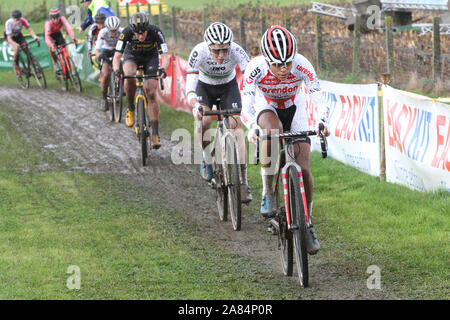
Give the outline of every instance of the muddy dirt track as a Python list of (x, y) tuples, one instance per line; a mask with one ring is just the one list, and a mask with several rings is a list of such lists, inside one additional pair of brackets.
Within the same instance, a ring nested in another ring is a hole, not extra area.
[[(123, 124), (108, 123), (105, 113), (98, 111), (99, 99), (72, 93), (62, 93), (58, 91), (32, 89), (24, 90), (0, 86), (0, 101), (10, 106), (26, 117), (12, 120), (17, 129), (24, 130), (29, 143), (55, 155), (60, 164), (39, 163), (39, 170), (65, 170), (82, 171), (90, 173), (124, 173), (144, 184), (151, 185), (153, 192), (149, 193), (150, 200), (161, 203), (169, 203), (176, 209), (186, 213), (199, 230), (210, 240), (240, 255), (252, 258), (272, 269), (275, 276), (283, 277), (279, 260), (279, 253), (276, 249), (276, 240), (265, 231), (265, 224), (257, 214), (250, 215), (244, 210), (241, 232), (232, 231), (231, 222), (221, 223), (218, 218), (213, 192), (199, 176), (198, 165), (174, 165), (171, 160), (172, 149), (176, 142), (170, 142), (170, 134), (161, 137), (163, 148), (151, 153), (149, 167), (142, 168), (138, 142), (132, 131)], [(322, 249), (318, 254), (310, 259), (310, 287), (301, 295), (305, 299), (399, 299), (396, 294), (387, 290), (368, 290), (365, 281), (369, 275), (362, 272), (357, 273), (347, 270), (340, 270), (329, 262), (327, 256), (340, 253), (326, 253), (327, 243), (321, 240)], [(260, 201), (260, 195), (253, 193), (254, 201)], [(297, 281), (294, 276), (289, 281)]]

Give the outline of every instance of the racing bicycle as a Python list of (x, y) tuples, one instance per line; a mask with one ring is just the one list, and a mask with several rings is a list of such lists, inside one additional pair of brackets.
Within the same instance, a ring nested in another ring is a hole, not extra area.
[[(42, 88), (46, 88), (47, 86), (44, 72), (38, 60), (32, 53), (29, 47), (29, 45), (37, 41), (40, 47), (40, 41), (36, 39), (29, 42), (24, 41), (20, 46), (17, 64), (18, 64), (20, 71), (13, 67), (17, 80), (22, 88), (29, 88), (30, 84), (29, 78), (33, 75), (38, 84)], [(25, 60), (21, 53), (22, 51), (25, 56)]]
[[(280, 134), (265, 135), (260, 137), (261, 140), (267, 139), (271, 139), (272, 143), (278, 139), (279, 143), (279, 152), (277, 172), (274, 178), (274, 197), (276, 205), (276, 210), (270, 219), (269, 231), (278, 236), (278, 248), (280, 252), (283, 273), (287, 276), (293, 276), (293, 262), (295, 261), (299, 283), (303, 287), (308, 287), (309, 279), (308, 257), (306, 249), (306, 238), (307, 226), (311, 223), (307, 207), (301, 168), (295, 160), (294, 150), (294, 146), (296, 139), (316, 135), (316, 131), (305, 131), (303, 132), (287, 132)], [(323, 126), (319, 126), (319, 135), (323, 158), (327, 157), (327, 144), (325, 135), (322, 134)], [(257, 143), (256, 152), (256, 160), (258, 163), (259, 157), (259, 143)]]
[(82, 86), (78, 72), (74, 63), (71, 57), (70, 57), (66, 48), (69, 45), (75, 42), (69, 42), (57, 46), (55, 53), (57, 57), (56, 61), (55, 76), (60, 85), (62, 90), (67, 91), (69, 87), (69, 83), (70, 81), (76, 91), (81, 92), (82, 90)]
[[(212, 188), (216, 190), (216, 202), (220, 220), (223, 221), (228, 221), (228, 212), (230, 215), (234, 231), (239, 231), (241, 228), (241, 195), (240, 170), (238, 148), (237, 142), (232, 129), (230, 121), (232, 115), (237, 115), (241, 112), (240, 108), (221, 110), (203, 111), (203, 107), (199, 107), (198, 131), (201, 136), (202, 130), (202, 116), (217, 116), (217, 124), (211, 153), (212, 157), (213, 177), (210, 184)], [(220, 101), (216, 101), (216, 106), (219, 106)]]
[(122, 79), (136, 79), (136, 84), (137, 86), (135, 98), (136, 114), (137, 121), (135, 127), (135, 132), (138, 138), (141, 145), (142, 165), (146, 167), (149, 154), (148, 154), (151, 147), (150, 130), (148, 114), (148, 104), (144, 89), (144, 79), (160, 79), (161, 90), (163, 90), (163, 83), (161, 78), (157, 74), (151, 75), (144, 75), (144, 67), (141, 65), (137, 67), (136, 75), (130, 76), (123, 76)]

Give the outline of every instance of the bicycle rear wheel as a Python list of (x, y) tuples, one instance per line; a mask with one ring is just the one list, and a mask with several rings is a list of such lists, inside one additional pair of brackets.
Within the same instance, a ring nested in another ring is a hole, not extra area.
[(67, 59), (69, 66), (70, 69), (69, 76), (71, 82), (76, 91), (80, 92), (82, 91), (82, 87), (81, 80), (80, 80), (78, 72), (74, 63), (70, 56), (68, 56)]
[(144, 105), (144, 101), (141, 97), (141, 99), (139, 99), (137, 104), (138, 120), (138, 136), (141, 146), (142, 165), (146, 167), (148, 156), (148, 152), (149, 148), (148, 141), (149, 140), (147, 127), (146, 124), (146, 118), (145, 113), (146, 111)]
[(227, 136), (225, 143), (225, 156), (226, 162), (225, 164), (226, 168), (225, 173), (226, 171), (226, 183), (228, 190), (228, 205), (229, 211), (231, 218), (233, 227), (235, 231), (239, 231), (241, 228), (241, 204), (240, 181), (240, 167), (238, 161), (237, 151), (237, 147), (234, 138), (233, 140), (231, 136)]
[(294, 246), (294, 253), (299, 281), (301, 286), (306, 287), (308, 286), (309, 277), (308, 258), (306, 248), (306, 231), (305, 211), (302, 193), (300, 187), (300, 180), (298, 170), (294, 165), (289, 166), (287, 171), (288, 175), (288, 201), (289, 215), (291, 220), (292, 234)]
[(23, 58), (19, 52), (18, 61), (18, 65), (20, 69), (20, 73), (13, 65), (13, 69), (20, 86), (25, 89), (29, 87), (30, 83), (29, 82), (29, 78), (28, 69)]
[(30, 54), (32, 64), (32, 68), (31, 68), (35, 78), (38, 84), (41, 88), (46, 88), (47, 86), (45, 75), (43, 70), (37, 58), (30, 52), (29, 54)]

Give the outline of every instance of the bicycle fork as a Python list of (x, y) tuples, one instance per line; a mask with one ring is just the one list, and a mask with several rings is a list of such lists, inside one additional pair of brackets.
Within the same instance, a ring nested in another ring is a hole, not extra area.
[(282, 169), (282, 177), (283, 189), (285, 205), (287, 221), (288, 226), (288, 230), (299, 229), (297, 225), (292, 224), (291, 215), (288, 196), (288, 183), (287, 170), (290, 166), (294, 166), (297, 170), (300, 190), (301, 191), (302, 201), (301, 206), (302, 204), (304, 209), (306, 220), (306, 224), (309, 225), (309, 214), (307, 208), (305, 191), (301, 168), (297, 163), (293, 162), (288, 162)]

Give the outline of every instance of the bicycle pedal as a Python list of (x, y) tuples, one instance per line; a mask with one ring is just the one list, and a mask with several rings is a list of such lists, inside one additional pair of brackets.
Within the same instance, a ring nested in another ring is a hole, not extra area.
[(213, 177), (210, 182), (208, 184), (212, 189), (216, 189), (217, 185), (215, 180)]

